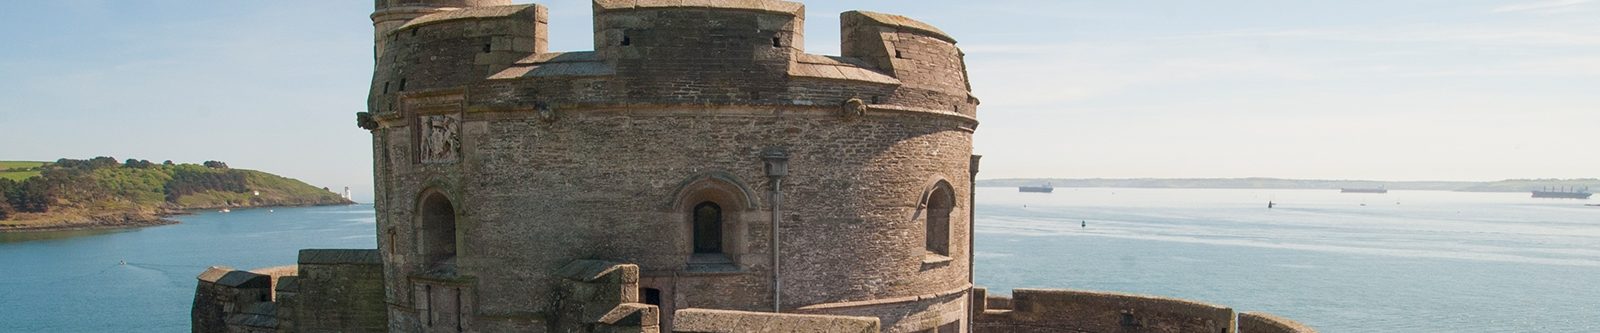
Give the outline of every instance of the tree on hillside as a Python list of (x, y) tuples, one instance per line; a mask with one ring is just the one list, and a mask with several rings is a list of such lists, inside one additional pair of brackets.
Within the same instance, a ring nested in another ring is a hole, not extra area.
[(16, 182), (6, 178), (0, 178), (0, 220), (4, 220), (15, 214), (16, 212), (15, 208), (9, 203), (10, 194), (17, 186)]
[(57, 193), (53, 189), (57, 187), (52, 185), (47, 176), (29, 178), (18, 185), (6, 194), (6, 198), (14, 210), (26, 212), (47, 212), (51, 202), (55, 201)]
[(65, 158), (61, 158), (56, 161), (52, 166), (60, 168), (77, 169), (83, 169), (89, 167), (88, 161), (84, 160), (71, 159)]
[(138, 160), (129, 158), (123, 165), (127, 168), (131, 168), (146, 169), (150, 168), (154, 166), (154, 164), (147, 160)]
[(164, 166), (173, 166), (176, 164), (171, 160), (166, 160), (161, 164)]
[(228, 165), (224, 162), (211, 160), (212, 161), (205, 161), (202, 165), (210, 168), (223, 169), (227, 169)]
[(89, 160), (89, 166), (94, 169), (98, 169), (105, 168), (115, 167), (120, 165), (114, 157), (103, 156), (99, 156)]

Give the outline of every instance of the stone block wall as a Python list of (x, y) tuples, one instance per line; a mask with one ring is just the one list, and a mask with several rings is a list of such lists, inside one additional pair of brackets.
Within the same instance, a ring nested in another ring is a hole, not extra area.
[(272, 303), (272, 276), (224, 267), (211, 267), (197, 277), (198, 283), (191, 311), (191, 328), (193, 332), (272, 332), (276, 330), (276, 305)]
[(1243, 333), (1315, 333), (1315, 330), (1298, 322), (1267, 313), (1251, 312), (1245, 312), (1238, 315), (1238, 323), (1239, 331)]
[(639, 303), (639, 266), (592, 260), (578, 260), (562, 267), (559, 272), (563, 279), (557, 297), (559, 301), (557, 314), (550, 324), (553, 332), (623, 332), (654, 333), (660, 331), (660, 314), (658, 306)]
[(301, 332), (379, 332), (388, 330), (387, 309), (384, 302), (383, 273), (381, 258), (375, 250), (341, 250), (308, 249), (299, 251), (299, 274), (293, 281), (298, 287), (289, 297), (296, 306), (286, 309), (292, 311), (293, 324)]

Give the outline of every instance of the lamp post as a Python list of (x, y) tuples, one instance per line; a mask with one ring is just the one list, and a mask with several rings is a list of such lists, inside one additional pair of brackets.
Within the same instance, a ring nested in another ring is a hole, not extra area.
[(771, 187), (769, 197), (771, 216), (771, 262), (773, 294), (773, 313), (780, 313), (782, 309), (781, 300), (780, 247), (780, 230), (782, 194), (781, 189), (782, 180), (788, 173), (787, 163), (790, 157), (785, 149), (773, 147), (762, 152), (765, 169)]

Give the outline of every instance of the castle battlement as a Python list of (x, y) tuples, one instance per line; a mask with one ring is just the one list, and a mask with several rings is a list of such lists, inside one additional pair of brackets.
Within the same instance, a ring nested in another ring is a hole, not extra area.
[[(633, 105), (756, 105), (864, 113), (871, 110), (919, 111), (924, 114), (954, 116), (974, 126), (977, 99), (970, 95), (962, 55), (953, 38), (931, 25), (897, 15), (856, 11), (841, 14), (842, 56), (807, 54), (803, 48), (804, 5), (787, 1), (636, 0), (594, 2), (594, 51), (548, 52), (547, 10), (538, 4), (473, 6), (443, 9), (409, 19), (402, 24), (380, 23), (370, 113), (380, 119), (398, 118), (413, 96), (457, 95), (466, 110), (547, 112), (558, 113)], [(406, 122), (388, 122), (392, 126), (407, 126)]]

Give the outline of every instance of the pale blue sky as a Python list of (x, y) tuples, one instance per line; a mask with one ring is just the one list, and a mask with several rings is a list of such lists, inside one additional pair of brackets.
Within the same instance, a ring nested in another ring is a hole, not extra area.
[[(976, 152), (986, 155), (982, 177), (1251, 177), (1474, 180), (1600, 177), (1600, 19), (1600, 0), (1505, 0), (1173, 1), (809, 1), (806, 46), (811, 53), (837, 54), (837, 12), (864, 9), (907, 15), (933, 24), (954, 35), (967, 53), (974, 88), (982, 100)], [(354, 126), (353, 113), (363, 110), (371, 66), (370, 1), (169, 1), (8, 1), (0, 15), (0, 104), (0, 161), (102, 156), (197, 162), (217, 158), (238, 167), (266, 170), (327, 187), (353, 186), (362, 200), (371, 192), (370, 134)], [(541, 1), (551, 8), (551, 50), (590, 50), (589, 1)]]

